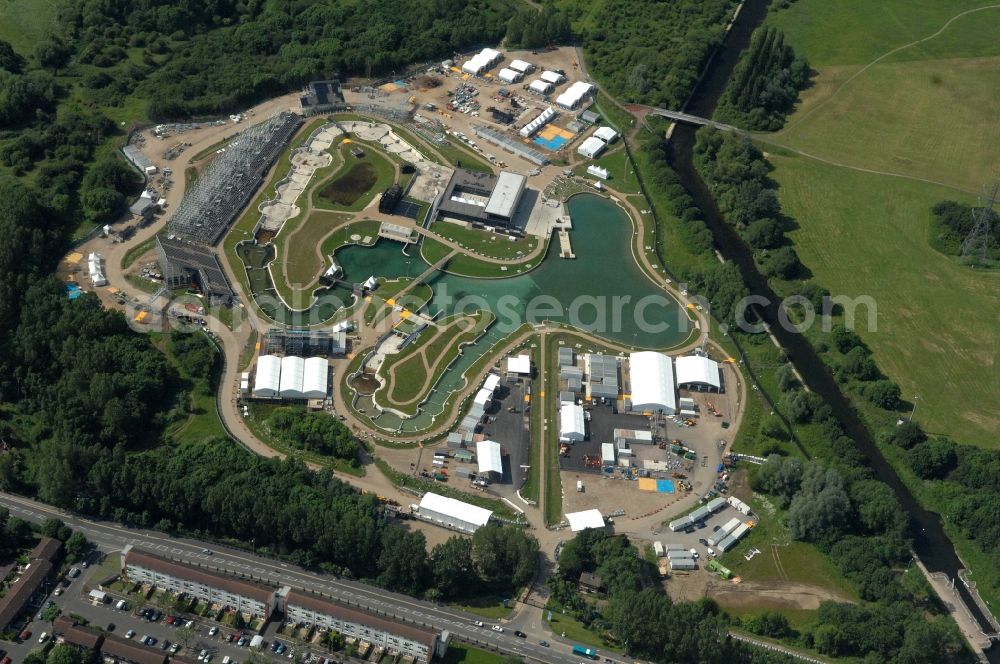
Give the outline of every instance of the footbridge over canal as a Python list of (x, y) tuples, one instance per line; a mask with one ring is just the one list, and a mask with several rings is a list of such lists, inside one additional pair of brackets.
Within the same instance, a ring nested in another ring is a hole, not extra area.
[(701, 126), (710, 126), (723, 131), (743, 131), (740, 129), (730, 125), (687, 113), (655, 107), (641, 106), (647, 115), (655, 115), (663, 117), (679, 122)]

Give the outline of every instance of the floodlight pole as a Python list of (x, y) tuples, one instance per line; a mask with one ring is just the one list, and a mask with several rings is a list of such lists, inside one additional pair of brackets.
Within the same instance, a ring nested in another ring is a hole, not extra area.
[(908, 419), (908, 422), (912, 422), (913, 417), (915, 413), (917, 405), (917, 401), (920, 399), (919, 395), (915, 395), (914, 398), (913, 407), (911, 411), (910, 415)]

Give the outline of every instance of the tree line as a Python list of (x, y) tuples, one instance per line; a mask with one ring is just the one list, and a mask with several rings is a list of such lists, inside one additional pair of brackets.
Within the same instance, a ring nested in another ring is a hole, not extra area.
[[(764, 650), (727, 637), (728, 628), (739, 622), (727, 616), (713, 600), (674, 603), (659, 584), (643, 584), (643, 578), (656, 578), (657, 570), (642, 558), (626, 536), (612, 536), (600, 530), (587, 529), (565, 544), (560, 552), (558, 572), (547, 580), (551, 593), (550, 607), (567, 613), (601, 635), (604, 640), (620, 647), (630, 656), (662, 664), (721, 664), (731, 662), (745, 662), (757, 664), (782, 664), (794, 662), (792, 658), (776, 652)], [(606, 589), (607, 601), (586, 601), (578, 590), (578, 578), (583, 571), (600, 575)]]
[(635, 0), (628, 2), (589, 2), (582, 0), (569, 0), (558, 5), (567, 15), (576, 34), (586, 53), (589, 73), (600, 81), (615, 96), (626, 102), (636, 102), (678, 110), (689, 96), (712, 52), (721, 42), (727, 22), (736, 6), (731, 0), (677, 0), (667, 3), (650, 0)]
[(800, 90), (809, 82), (810, 69), (807, 60), (795, 54), (791, 46), (785, 43), (783, 33), (775, 27), (767, 26), (756, 30), (752, 36), (750, 44), (737, 64), (717, 108), (715, 116), (719, 121), (757, 131), (772, 131), (782, 128), (786, 118), (794, 109)]
[(994, 210), (975, 207), (953, 201), (941, 201), (932, 207), (933, 223), (930, 241), (932, 247), (944, 254), (954, 256), (960, 256), (963, 243), (975, 226), (978, 214), (986, 217), (987, 223), (987, 234), (986, 238), (987, 258), (991, 260), (1000, 260), (1000, 216)]

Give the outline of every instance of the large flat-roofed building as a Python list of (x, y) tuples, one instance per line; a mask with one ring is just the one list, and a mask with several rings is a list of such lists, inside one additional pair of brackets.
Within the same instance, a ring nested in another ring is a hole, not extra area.
[(171, 288), (178, 288), (196, 285), (212, 304), (230, 304), (234, 296), (218, 258), (210, 248), (196, 245), (181, 240), (157, 236), (157, 247), (159, 262), (163, 275), (165, 285)]
[(479, 474), (494, 480), (500, 479), (503, 475), (502, 456), (501, 446), (498, 442), (489, 440), (476, 442), (476, 450)]
[(286, 620), (336, 631), (345, 636), (368, 642), (374, 646), (382, 646), (391, 655), (412, 656), (417, 663), (425, 664), (436, 656), (444, 656), (448, 644), (437, 632), (400, 623), (296, 590), (290, 590), (284, 600)]
[(467, 533), (472, 533), (482, 526), (487, 524), (492, 514), (490, 510), (437, 494), (429, 492), (423, 495), (417, 509), (417, 515), (429, 521)]
[(347, 106), (341, 89), (340, 80), (332, 80), (316, 81), (310, 82), (304, 89), (299, 99), (302, 115), (312, 115), (342, 110)]
[(276, 589), (249, 581), (176, 562), (128, 546), (123, 550), (121, 564), (123, 575), (128, 581), (157, 587), (175, 593), (184, 593), (210, 604), (217, 604), (250, 616), (269, 617), (276, 607), (277, 601)]
[(458, 168), (454, 173), (445, 190), (438, 207), (439, 216), (470, 222), (508, 228), (521, 200), (527, 180), (525, 176), (507, 171), (501, 172), (499, 176), (493, 174)]
[(0, 600), (0, 632), (8, 629), (26, 609), (39, 591), (44, 589), (45, 583), (54, 567), (54, 562), (62, 547), (61, 541), (44, 536), (28, 555), (29, 561), (16, 580), (11, 584), (6, 593)]

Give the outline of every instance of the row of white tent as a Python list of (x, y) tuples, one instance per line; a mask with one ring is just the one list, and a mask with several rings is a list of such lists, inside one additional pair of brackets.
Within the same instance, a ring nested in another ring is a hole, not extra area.
[(494, 66), (504, 58), (501, 52), (491, 48), (484, 48), (481, 52), (475, 55), (462, 66), (462, 72), (473, 75), (478, 75)]
[(550, 106), (545, 109), (537, 116), (523, 127), (519, 132), (521, 136), (526, 138), (532, 135), (555, 117), (555, 110)]
[(327, 358), (317, 357), (304, 358), (296, 356), (279, 357), (274, 355), (261, 355), (258, 359), (254, 384), (254, 396), (267, 398), (308, 399), (320, 399), (327, 397), (328, 387), (329, 365)]

